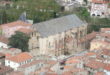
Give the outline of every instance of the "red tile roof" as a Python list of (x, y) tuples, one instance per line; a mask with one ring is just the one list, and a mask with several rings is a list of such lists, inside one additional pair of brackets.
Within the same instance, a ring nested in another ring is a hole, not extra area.
[(104, 68), (105, 64), (101, 62), (93, 60), (91, 61), (90, 61), (86, 64), (84, 65), (93, 69), (95, 69)]
[(21, 28), (18, 30), (16, 31), (22, 32), (28, 34), (32, 33), (34, 31), (31, 29)]
[(82, 68), (74, 68), (68, 71), (66, 71), (62, 74), (65, 75), (73, 75), (78, 73), (79, 72), (87, 72), (88, 74), (88, 71), (87, 71)]
[(107, 38), (110, 38), (110, 33), (101, 33), (99, 34), (97, 35), (99, 36)]
[(7, 58), (11, 57), (12, 55), (10, 53), (6, 53), (5, 56)]
[(104, 40), (99, 40), (96, 39), (92, 40), (92, 43), (102, 43), (104, 45), (109, 45), (110, 43), (110, 41)]
[(45, 75), (57, 75), (59, 74), (53, 73), (45, 73)]
[(18, 25), (23, 26), (31, 26), (32, 24), (27, 23), (19, 20), (19, 21), (12, 22), (10, 23), (0, 25), (3, 26), (7, 26), (9, 27), (20, 26)]
[(80, 39), (79, 43), (81, 43), (91, 40), (97, 36), (95, 35), (99, 33), (97, 32), (93, 32), (89, 34), (88, 34), (84, 37)]
[(13, 71), (13, 69), (9, 67), (1, 65), (0, 66), (0, 75), (6, 75), (4, 74), (12, 71)]
[(105, 73), (103, 72), (97, 72), (93, 75), (105, 75)]
[(108, 0), (109, 1), (105, 0), (92, 0), (93, 3), (98, 3), (105, 4), (110, 3), (110, 1)]
[(33, 65), (35, 65), (43, 61), (38, 60), (34, 60), (36, 61), (33, 61), (30, 63), (25, 64), (19, 67), (20, 68), (25, 68), (29, 67)]
[(52, 60), (48, 60), (46, 63), (50, 65), (53, 65), (57, 63), (57, 61)]
[(8, 58), (6, 59), (8, 60), (19, 63), (33, 58), (32, 57), (28, 52), (24, 52), (22, 53), (21, 53), (15, 56)]
[(66, 65), (65, 67), (64, 65), (64, 69), (69, 70), (73, 68), (74, 67), (70, 65)]
[(102, 52), (103, 56), (104, 55), (110, 56), (110, 50), (104, 49)]
[(74, 74), (74, 72), (78, 73), (76, 72), (85, 72), (87, 71), (82, 68), (74, 68), (71, 70)]
[(101, 28), (100, 30), (101, 32), (110, 31), (110, 28)]
[(67, 64), (73, 64), (81, 62), (80, 60), (76, 59), (69, 59), (71, 60), (67, 60), (66, 63)]
[(110, 71), (110, 64), (107, 64), (104, 68), (105, 70)]
[(6, 55), (0, 52), (0, 57), (2, 57)]
[(72, 75), (74, 74), (70, 71), (67, 71), (62, 74), (63, 75)]
[(12, 4), (14, 2), (10, 1), (0, 1), (0, 4)]
[(2, 42), (8, 44), (9, 41), (8, 38), (4, 37), (5, 36), (0, 36), (0, 42)]
[(97, 54), (94, 52), (89, 52), (84, 55), (89, 56), (93, 56)]
[(14, 71), (8, 74), (9, 75), (24, 75), (24, 73), (20, 71)]

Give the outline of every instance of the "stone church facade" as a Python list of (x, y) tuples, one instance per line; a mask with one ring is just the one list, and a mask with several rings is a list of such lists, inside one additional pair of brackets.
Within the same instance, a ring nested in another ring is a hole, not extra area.
[(62, 17), (47, 21), (39, 23), (33, 25), (32, 27), (34, 31), (31, 35), (31, 37), (29, 41), (29, 50), (34, 52), (36, 54), (51, 55), (58, 56), (63, 54), (67, 55), (65, 54), (72, 54), (78, 52), (82, 50), (82, 46), (84, 49), (84, 43), (83, 46), (78, 43), (80, 38), (84, 37), (85, 35), (86, 37), (87, 31), (87, 23), (85, 23), (79, 19), (76, 15), (69, 15), (67, 16)]

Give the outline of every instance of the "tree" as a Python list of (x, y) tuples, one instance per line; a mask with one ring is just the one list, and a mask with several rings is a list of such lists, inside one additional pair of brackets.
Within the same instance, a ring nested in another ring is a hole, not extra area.
[(84, 1), (87, 5), (88, 1), (88, 0), (84, 0)]
[(88, 23), (88, 21), (90, 18), (90, 14), (87, 9), (88, 8), (80, 7), (79, 8), (79, 14), (84, 21), (85, 19)]
[(2, 24), (7, 23), (7, 14), (5, 10), (4, 10), (2, 14), (3, 14), (2, 17), (2, 23), (4, 23)]
[(18, 48), (22, 50), (22, 52), (28, 51), (28, 46), (29, 36), (27, 34), (20, 32), (16, 31), (16, 33), (9, 38), (9, 44), (11, 47)]

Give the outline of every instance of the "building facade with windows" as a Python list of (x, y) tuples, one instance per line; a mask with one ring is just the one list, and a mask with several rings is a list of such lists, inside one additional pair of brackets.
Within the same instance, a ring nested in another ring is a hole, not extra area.
[(19, 69), (17, 68), (28, 63), (32, 62), (32, 57), (29, 53), (25, 52), (22, 53), (18, 54), (15, 56), (10, 57), (5, 59), (5, 66), (8, 66), (14, 69), (15, 70)]

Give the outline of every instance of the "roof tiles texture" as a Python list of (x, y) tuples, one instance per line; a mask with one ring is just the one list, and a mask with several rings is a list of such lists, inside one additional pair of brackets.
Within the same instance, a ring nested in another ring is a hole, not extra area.
[(99, 32), (93, 32), (80, 39), (80, 43), (82, 43), (93, 39), (97, 36), (95, 35)]
[(84, 64), (88, 67), (92, 68), (93, 69), (97, 69), (104, 68), (105, 64), (101, 62), (93, 60), (91, 61), (90, 61), (86, 64)]
[(0, 42), (2, 42), (8, 44), (9, 41), (8, 38), (4, 37), (5, 36), (0, 36)]
[(13, 71), (13, 69), (9, 67), (1, 65), (0, 66), (0, 75), (4, 75), (6, 73)]
[(2, 24), (1, 27), (8, 26), (8, 27), (12, 27), (20, 25), (23, 26), (29, 26), (33, 25), (19, 20), (17, 21), (5, 24)]
[(105, 4), (110, 3), (110, 1), (108, 0), (109, 1), (105, 0), (92, 0), (93, 3), (100, 3)]
[(29, 34), (34, 31), (31, 29), (24, 28), (20, 28), (20, 29), (16, 31), (22, 32), (28, 34)]
[(19, 63), (33, 58), (32, 57), (31, 55), (28, 54), (30, 53), (24, 52), (22, 53), (21, 53), (15, 56), (8, 58), (6, 59), (8, 60)]
[(65, 16), (58, 18), (43, 22), (34, 24), (32, 27), (37, 29), (36, 30), (40, 33), (42, 37), (47, 37), (48, 36), (57, 34), (71, 29), (74, 28), (76, 28), (81, 26), (88, 25), (81, 20), (75, 15), (67, 15), (69, 16)]

